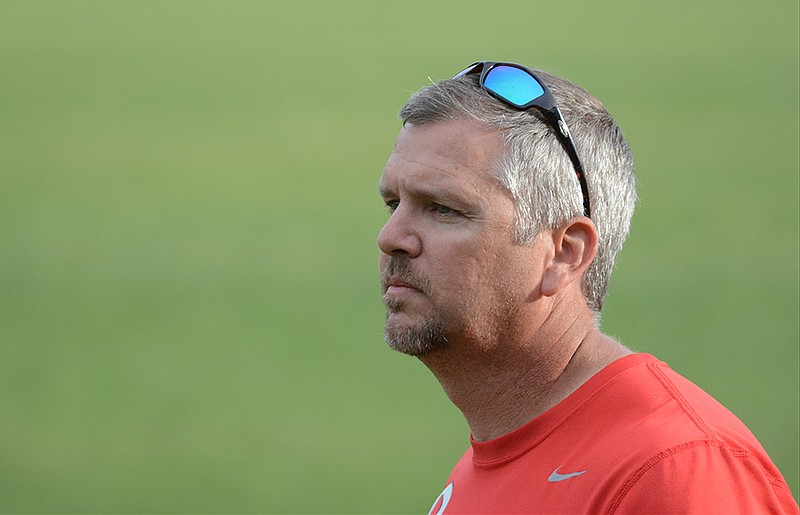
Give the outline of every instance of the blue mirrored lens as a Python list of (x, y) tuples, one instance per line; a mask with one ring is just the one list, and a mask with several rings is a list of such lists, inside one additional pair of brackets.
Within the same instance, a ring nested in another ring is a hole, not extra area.
[(544, 91), (541, 85), (530, 75), (524, 71), (518, 68), (501, 65), (491, 69), (485, 77), (484, 82), (484, 87), (516, 106), (521, 107), (544, 94)]

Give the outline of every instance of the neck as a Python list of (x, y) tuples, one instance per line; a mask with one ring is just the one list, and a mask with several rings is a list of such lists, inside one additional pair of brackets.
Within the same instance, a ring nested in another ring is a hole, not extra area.
[(484, 441), (507, 434), (554, 406), (573, 392), (593, 375), (607, 365), (630, 352), (619, 343), (601, 333), (595, 325), (591, 314), (586, 313), (567, 320), (551, 317), (539, 326), (529, 337), (505, 339), (491, 343), (451, 340), (449, 347), (420, 358), (435, 375), (450, 399), (463, 413), (475, 440)]

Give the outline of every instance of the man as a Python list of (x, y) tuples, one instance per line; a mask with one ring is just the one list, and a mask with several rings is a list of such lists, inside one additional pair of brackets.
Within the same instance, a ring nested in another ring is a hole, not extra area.
[(597, 325), (614, 260), (628, 233), (636, 196), (632, 157), (618, 127), (597, 99), (565, 80), (515, 64), (478, 62), (452, 79), (436, 83), (413, 95), (401, 112), (403, 126), (378, 187), (391, 215), (378, 236), (382, 285), (387, 312), (385, 335), (389, 347), (417, 357), (434, 373), (452, 402), (462, 411), (471, 430), (471, 445), (453, 470), (430, 513), (496, 512), (599, 513), (728, 512), (799, 512), (788, 486), (755, 438), (737, 418), (702, 391), (650, 355), (635, 354), (599, 330)]

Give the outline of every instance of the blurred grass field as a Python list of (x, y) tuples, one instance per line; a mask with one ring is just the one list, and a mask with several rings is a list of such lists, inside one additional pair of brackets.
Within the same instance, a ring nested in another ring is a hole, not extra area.
[(636, 350), (653, 353), (712, 393), (748, 424), (778, 465), (797, 497), (800, 491), (798, 281), (798, 2), (616, 2), (35, 2), (2, 0), (0, 12), (0, 512), (259, 512), (398, 513), (427, 511), (468, 440), (467, 427), (428, 371), (413, 359), (394, 354), (382, 343), (375, 236), (386, 217), (375, 187), (399, 126), (395, 115), (411, 92), (478, 59), (512, 60), (555, 72), (584, 86), (604, 101), (625, 132), (636, 156), (641, 198), (630, 239), (619, 259), (602, 327)]

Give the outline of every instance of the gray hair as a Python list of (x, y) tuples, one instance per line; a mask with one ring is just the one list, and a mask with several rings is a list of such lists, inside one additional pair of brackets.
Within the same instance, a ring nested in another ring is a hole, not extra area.
[[(583, 214), (582, 194), (571, 161), (541, 114), (535, 109), (520, 111), (510, 107), (481, 90), (478, 73), (441, 81), (416, 92), (401, 110), (400, 117), (404, 124), (421, 125), (442, 121), (468, 118), (489, 129), (500, 130), (506, 151), (494, 169), (498, 180), (514, 197), (516, 208), (516, 238), (519, 243), (529, 243), (541, 230), (554, 229)], [(570, 82), (542, 71), (535, 70), (553, 94), (572, 134), (587, 180), (593, 221), (598, 230), (599, 244), (596, 257), (583, 277), (583, 293), (598, 322), (616, 256), (627, 237), (636, 201), (636, 180), (634, 175), (632, 154), (620, 130), (602, 104), (588, 92)]]

